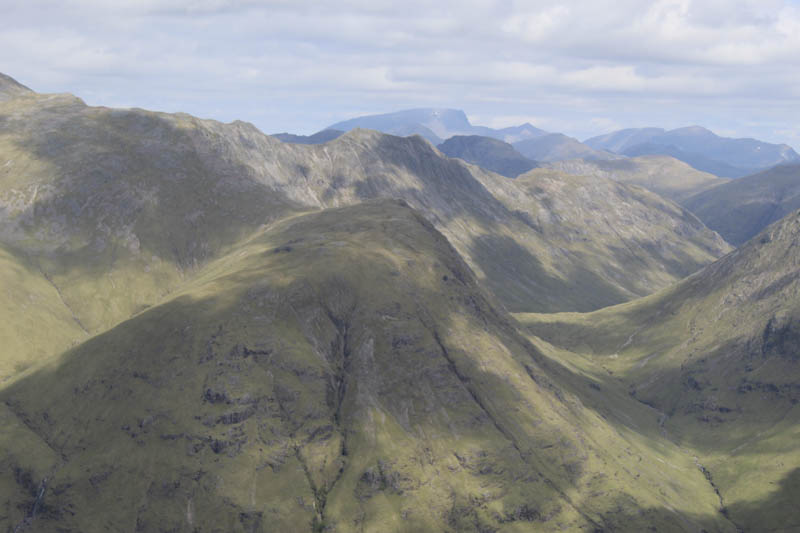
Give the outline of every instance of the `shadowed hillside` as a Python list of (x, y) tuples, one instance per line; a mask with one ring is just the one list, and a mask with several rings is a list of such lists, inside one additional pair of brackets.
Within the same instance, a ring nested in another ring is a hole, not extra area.
[(538, 166), (536, 162), (527, 158), (518, 152), (509, 144), (499, 140), (488, 137), (474, 136), (454, 136), (438, 146), (439, 150), (449, 157), (456, 157), (468, 162), (504, 176), (513, 178)]
[(647, 438), (616, 429), (554, 381), (541, 354), (517, 334), (512, 321), (492, 306), (455, 250), (425, 219), (401, 204), (383, 201), (290, 218), (253, 235), (231, 254), (210, 264), (197, 279), (169, 299), (16, 379), (2, 391), (6, 454), (0, 464), (3, 525), (21, 524), (35, 531), (139, 529), (152, 531), (201, 530), (469, 531), (640, 530), (650, 526), (663, 530), (734, 531), (717, 509), (717, 498), (689, 457), (673, 446), (650, 448)]
[(686, 199), (685, 205), (710, 227), (718, 232), (729, 242), (735, 245), (741, 244), (756, 235), (768, 225), (800, 207), (800, 164), (778, 166), (760, 173), (734, 181), (709, 191), (696, 194)]
[[(589, 314), (519, 315), (530, 331), (558, 348), (585, 355), (571, 358), (576, 364), (589, 369), (611, 387), (619, 387), (661, 413), (665, 435), (699, 455), (734, 521), (748, 531), (780, 530), (793, 522), (794, 507), (787, 503), (798, 496), (794, 479), (800, 455), (796, 442), (800, 427), (797, 405), (800, 400), (800, 295), (800, 212), (796, 211), (772, 225), (737, 250), (671, 288), (642, 299)], [(778, 484), (785, 484), (779, 495), (773, 493)], [(752, 503), (776, 501), (762, 505)]]

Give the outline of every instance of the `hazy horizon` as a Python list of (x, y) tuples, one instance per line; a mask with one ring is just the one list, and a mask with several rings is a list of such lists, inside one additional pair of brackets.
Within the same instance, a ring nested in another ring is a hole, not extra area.
[(800, 81), (795, 73), (800, 63), (800, 7), (797, 1), (738, 2), (666, 0), (651, 3), (507, 2), (445, 2), (398, 7), (390, 2), (341, 2), (334, 6), (306, 2), (193, 0), (118, 2), (112, 8), (94, 0), (74, 0), (55, 6), (44, 2), (8, 3), (0, 27), (0, 70), (39, 92), (72, 92), (92, 105), (178, 111), (223, 121), (248, 120), (267, 133), (288, 132), (308, 135), (336, 122), (358, 116), (424, 107), (463, 109), (474, 124), (498, 128), (529, 122), (537, 127), (583, 139), (622, 128), (652, 126), (670, 129), (698, 124), (724, 136), (749, 137), (799, 147)]

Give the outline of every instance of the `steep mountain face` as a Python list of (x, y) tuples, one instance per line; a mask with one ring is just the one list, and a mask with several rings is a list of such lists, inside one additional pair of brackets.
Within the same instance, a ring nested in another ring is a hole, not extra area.
[[(614, 300), (634, 298), (633, 294), (649, 294), (657, 286), (666, 286), (700, 268), (707, 256), (730, 250), (730, 246), (714, 233), (708, 232), (697, 218), (686, 210), (648, 191), (601, 178), (568, 175), (545, 169), (536, 169), (513, 180), (506, 180), (493, 184), (491, 190), (509, 211), (536, 231), (532, 234), (496, 232), (476, 241), (469, 254), (489, 280), (492, 291), (503, 299), (511, 310), (525, 308), (526, 297), (537, 300), (540, 307), (554, 309), (567, 304), (572, 310), (595, 309), (611, 305)], [(548, 254), (528, 250), (548, 249)], [(501, 257), (502, 261), (493, 262), (492, 257)], [(629, 275), (633, 271), (639, 272), (636, 277)]]
[(328, 127), (345, 131), (357, 128), (371, 129), (399, 136), (418, 134), (425, 138), (435, 146), (455, 135), (465, 136), (474, 135), (490, 137), (510, 143), (525, 139), (537, 137), (547, 133), (529, 124), (499, 129), (472, 125), (463, 111), (454, 109), (442, 109), (422, 108), (377, 115), (370, 115), (339, 122)]
[(717, 231), (729, 242), (735, 245), (741, 244), (753, 237), (767, 226), (800, 207), (800, 164), (778, 166), (757, 174), (736, 180), (709, 191), (698, 193), (686, 199), (684, 205), (697, 215), (709, 227)]
[(624, 130), (586, 140), (585, 144), (597, 149), (604, 149), (631, 156), (650, 155), (669, 155), (685, 162), (700, 170), (725, 177), (738, 178), (776, 165), (796, 162), (800, 162), (800, 156), (790, 147), (784, 144), (773, 144), (747, 138), (739, 139), (721, 137), (706, 129), (699, 126), (692, 126), (668, 131), (652, 128), (632, 129)]
[(622, 159), (622, 157), (606, 151), (596, 150), (572, 138), (562, 134), (554, 133), (516, 142), (513, 144), (514, 148), (525, 156), (533, 160), (546, 162), (577, 158), (592, 160)]
[(512, 145), (502, 141), (488, 137), (476, 136), (453, 136), (436, 148), (449, 157), (456, 157), (507, 177), (512, 178), (529, 171), (538, 166), (536, 162), (527, 158), (514, 149)]
[(669, 156), (650, 155), (610, 161), (566, 160), (547, 163), (547, 167), (571, 174), (605, 177), (623, 183), (638, 185), (682, 204), (690, 197), (728, 182), (726, 178), (720, 178), (715, 175), (697, 170), (684, 162)]
[(554, 345), (585, 355), (573, 359), (578, 364), (592, 365), (607, 386), (627, 389), (630, 394), (661, 412), (664, 433), (698, 455), (718, 490), (732, 520), (747, 531), (790, 530), (795, 522), (793, 503), (799, 495), (797, 466), (800, 462), (797, 438), (800, 433), (800, 315), (800, 255), (800, 212), (796, 211), (772, 225), (738, 249), (671, 288), (637, 301), (588, 314), (521, 316), (532, 332)]
[(273, 134), (272, 136), (284, 142), (299, 144), (323, 144), (341, 136), (345, 131), (326, 129), (308, 136), (283, 133)]
[(522, 531), (585, 530), (734, 531), (733, 527), (717, 510), (717, 497), (689, 456), (671, 444), (651, 448), (648, 439), (612, 425), (551, 378), (553, 365), (517, 332), (512, 321), (493, 307), (457, 253), (426, 219), (398, 202), (382, 201), (290, 217), (253, 233), (170, 298), (15, 380), (0, 392), (3, 426), (0, 486), (0, 521), (8, 530), (63, 531), (145, 530), (150, 531)]
[(201, 121), (185, 115), (166, 115), (137, 110), (93, 109), (71, 95), (30, 95), (0, 103), (0, 210), (0, 238), (6, 251), (18, 259), (18, 272), (41, 286), (51, 286), (58, 301), (85, 333), (96, 334), (161, 298), (247, 232), (301, 207), (283, 194), (255, 181), (239, 166), (222, 163), (215, 152), (221, 124)]

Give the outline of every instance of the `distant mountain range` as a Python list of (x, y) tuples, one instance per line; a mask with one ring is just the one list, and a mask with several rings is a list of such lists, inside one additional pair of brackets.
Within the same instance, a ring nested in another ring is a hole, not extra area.
[[(625, 129), (590, 138), (583, 142), (563, 134), (545, 131), (528, 123), (517, 126), (496, 129), (472, 124), (463, 110), (441, 108), (417, 108), (389, 113), (363, 116), (338, 122), (311, 136), (282, 133), (273, 135), (284, 142), (303, 144), (320, 144), (336, 138), (342, 132), (357, 128), (371, 129), (399, 136), (420, 135), (436, 147), (452, 137), (484, 137), (511, 144), (518, 154), (512, 154), (506, 146), (483, 142), (479, 153), (470, 150), (469, 161), (489, 169), (501, 159), (513, 158), (522, 162), (521, 156), (533, 162), (553, 162), (574, 159), (592, 161), (615, 160), (646, 155), (665, 155), (683, 161), (696, 169), (722, 177), (736, 178), (755, 173), (779, 164), (800, 162), (800, 156), (786, 144), (773, 144), (749, 138), (737, 139), (718, 136), (706, 128), (694, 126), (670, 130), (654, 127)], [(466, 148), (462, 139), (457, 151), (453, 143), (445, 148), (453, 155), (456, 151), (463, 152)], [(499, 173), (516, 172), (517, 167), (512, 166)], [(476, 148), (479, 140), (468, 141)]]
[(697, 169), (723, 177), (738, 178), (781, 164), (800, 162), (800, 156), (790, 146), (783, 144), (772, 144), (749, 138), (730, 138), (718, 136), (704, 127), (692, 126), (667, 131), (660, 128), (625, 129), (588, 139), (584, 143), (592, 148), (609, 151), (628, 156), (653, 155), (669, 155), (685, 162)]
[(528, 157), (542, 162), (557, 161), (568, 159), (579, 158), (587, 160), (609, 160), (624, 159), (624, 157), (607, 151), (594, 149), (573, 138), (560, 133), (552, 133), (535, 138), (518, 141), (513, 145), (519, 152)]
[(472, 125), (463, 110), (449, 109), (421, 108), (384, 114), (363, 116), (333, 124), (325, 129), (330, 129), (348, 131), (355, 128), (371, 129), (399, 136), (418, 134), (425, 138), (435, 146), (455, 135), (476, 135), (494, 138), (510, 143), (545, 135), (548, 133), (527, 123), (519, 126), (497, 129)]
[[(558, 133), (552, 133), (535, 127), (528, 123), (517, 126), (497, 129), (471, 124), (465, 113), (460, 110), (423, 108), (378, 115), (372, 115), (351, 119), (331, 125), (326, 129), (333, 130), (349, 130), (355, 128), (366, 128), (401, 136), (419, 134), (433, 144), (441, 147), (443, 141), (455, 136), (464, 137), (482, 137), (498, 140), (512, 145), (521, 156), (533, 161), (550, 161), (580, 157), (593, 160), (600, 159), (618, 159), (624, 157), (607, 151), (592, 148), (571, 137)], [(486, 167), (487, 161), (511, 157), (507, 147), (483, 141), (482, 151), (484, 164), (473, 153), (470, 162)], [(455, 145), (450, 144), (446, 149), (453, 151)], [(475, 146), (479, 141), (473, 138), (470, 142)], [(519, 155), (514, 154), (512, 158), (519, 159)], [(462, 147), (465, 141), (458, 141)]]
[[(771, 223), (800, 207), (800, 156), (790, 146), (771, 144), (753, 139), (733, 139), (718, 136), (704, 128), (696, 126), (667, 131), (660, 128), (638, 128), (621, 130), (589, 139), (583, 143), (565, 135), (545, 132), (528, 124), (500, 130), (471, 125), (462, 110), (416, 110), (359, 118), (337, 124), (346, 128), (350, 124), (361, 123), (384, 127), (399, 132), (433, 128), (443, 135), (451, 131), (470, 130), (492, 135), (454, 135), (437, 146), (441, 152), (513, 179), (541, 165), (572, 175), (597, 176), (643, 187), (683, 205), (695, 214), (710, 228), (718, 232), (731, 244), (740, 245)], [(285, 142), (299, 144), (320, 144), (342, 136), (343, 130), (329, 128), (307, 137), (284, 133), (273, 136)], [(12, 80), (3, 86), (9, 94), (19, 94), (30, 90)], [(764, 166), (767, 170), (756, 171), (734, 182), (720, 176), (740, 177)], [(502, 141), (501, 136), (510, 140), (521, 136), (528, 138), (510, 142)]]

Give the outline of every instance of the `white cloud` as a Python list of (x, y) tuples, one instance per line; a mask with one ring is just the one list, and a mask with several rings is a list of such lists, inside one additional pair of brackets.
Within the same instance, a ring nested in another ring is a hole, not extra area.
[(536, 42), (552, 36), (561, 28), (568, 23), (571, 10), (567, 5), (559, 4), (539, 10), (513, 14), (504, 21), (501, 27), (504, 32), (511, 34), (523, 41), (529, 41)]
[(59, 5), (45, 0), (30, 0), (5, 10), (0, 23), (0, 69), (41, 91), (73, 91), (98, 104), (128, 103), (189, 111), (222, 119), (249, 118), (268, 130), (295, 129), (307, 132), (326, 125), (335, 113), (357, 108), (372, 112), (419, 105), (463, 107), (480, 117), (531, 117), (548, 129), (563, 128), (578, 135), (606, 126), (673, 121), (684, 123), (715, 121), (720, 127), (734, 130), (765, 116), (773, 124), (758, 131), (773, 138), (795, 128), (800, 112), (794, 104), (800, 93), (800, 8), (788, 0), (592, 0), (519, 0), (441, 1), (343, 0), (334, 3), (311, 0), (67, 0)]

